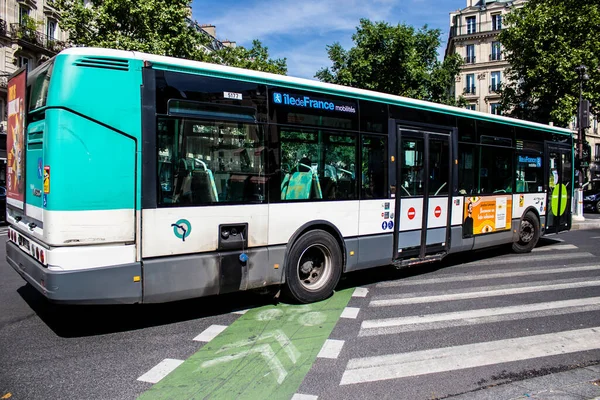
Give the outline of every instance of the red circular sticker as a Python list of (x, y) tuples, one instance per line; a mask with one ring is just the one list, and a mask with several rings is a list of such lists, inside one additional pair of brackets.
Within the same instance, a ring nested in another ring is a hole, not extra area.
[(434, 211), (434, 214), (436, 218), (439, 218), (441, 216), (442, 210), (440, 206), (437, 206)]
[(408, 209), (408, 214), (407, 212), (408, 217), (410, 220), (414, 219), (414, 218), (416, 214), (416, 212), (414, 208), (412, 207)]

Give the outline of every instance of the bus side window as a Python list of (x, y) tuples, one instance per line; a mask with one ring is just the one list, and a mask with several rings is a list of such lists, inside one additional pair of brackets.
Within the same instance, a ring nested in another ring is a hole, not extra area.
[(361, 199), (383, 199), (388, 198), (387, 190), (388, 170), (387, 138), (376, 136), (362, 136), (362, 164), (361, 168), (362, 178)]

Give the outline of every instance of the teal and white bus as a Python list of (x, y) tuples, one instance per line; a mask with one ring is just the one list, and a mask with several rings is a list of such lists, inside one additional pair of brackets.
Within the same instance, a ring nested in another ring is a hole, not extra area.
[(449, 254), (510, 243), (516, 252), (530, 252), (540, 236), (570, 229), (573, 186), (573, 134), (570, 130), (380, 93), (302, 79), (135, 52), (93, 48), (71, 48), (30, 72), (18, 71), (9, 82), (8, 205), (9, 239), (6, 246), (8, 261), (21, 276), (51, 301), (67, 303), (154, 303), (278, 286), (299, 302), (319, 301), (331, 294), (343, 273), (385, 265), (404, 267), (440, 260)]

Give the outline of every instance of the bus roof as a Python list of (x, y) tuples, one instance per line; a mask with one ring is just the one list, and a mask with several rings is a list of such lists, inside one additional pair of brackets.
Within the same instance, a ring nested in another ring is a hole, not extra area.
[(333, 84), (307, 79), (214, 64), (172, 57), (156, 55), (133, 51), (86, 47), (74, 47), (63, 50), (59, 54), (71, 55), (117, 57), (151, 62), (154, 66), (193, 73), (210, 72), (211, 76), (229, 78), (258, 83), (273, 84), (295, 89), (313, 90), (323, 93), (335, 95), (343, 95), (355, 98), (398, 105), (459, 116), (465, 116), (485, 120), (570, 135), (574, 134), (572, 130), (539, 123), (496, 115), (420, 100), (368, 90)]

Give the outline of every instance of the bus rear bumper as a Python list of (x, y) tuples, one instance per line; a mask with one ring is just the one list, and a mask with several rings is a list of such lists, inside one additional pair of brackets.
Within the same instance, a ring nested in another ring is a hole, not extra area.
[(142, 302), (142, 284), (141, 279), (136, 282), (134, 277), (141, 277), (141, 264), (137, 263), (72, 271), (54, 271), (44, 267), (34, 259), (21, 251), (17, 245), (7, 240), (6, 247), (6, 255), (8, 263), (30, 284), (50, 301), (55, 303), (76, 304), (133, 304)]

